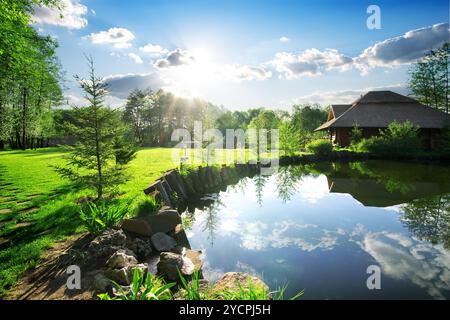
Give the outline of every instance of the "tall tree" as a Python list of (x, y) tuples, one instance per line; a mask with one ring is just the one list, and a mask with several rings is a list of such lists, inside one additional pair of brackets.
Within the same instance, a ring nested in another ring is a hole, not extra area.
[(438, 109), (448, 113), (450, 112), (449, 74), (450, 58), (450, 43), (446, 42), (439, 50), (432, 50), (418, 62), (414, 64), (410, 72), (409, 86), (415, 97), (418, 101), (424, 104)]
[(91, 188), (96, 190), (97, 198), (102, 198), (105, 192), (114, 188), (126, 180), (123, 170), (125, 165), (133, 158), (134, 151), (130, 153), (122, 142), (124, 131), (119, 112), (104, 106), (104, 99), (107, 94), (107, 85), (102, 78), (96, 76), (92, 58), (87, 58), (89, 69), (89, 77), (85, 79), (75, 76), (85, 94), (85, 98), (90, 104), (85, 107), (74, 107), (74, 121), (66, 124), (67, 131), (77, 138), (77, 141), (71, 150), (67, 167), (58, 167), (57, 170), (61, 175), (70, 179), (83, 187)]

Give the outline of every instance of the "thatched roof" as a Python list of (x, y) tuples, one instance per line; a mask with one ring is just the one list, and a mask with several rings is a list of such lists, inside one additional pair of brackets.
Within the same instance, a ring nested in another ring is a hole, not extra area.
[(447, 125), (450, 125), (450, 115), (433, 108), (423, 105), (411, 98), (389, 91), (371, 91), (361, 97), (345, 109), (344, 105), (332, 105), (332, 112), (334, 117), (315, 130), (317, 131), (331, 128), (348, 127), (352, 127), (356, 124), (361, 127), (365, 127), (384, 128), (394, 121), (401, 122), (410, 121), (416, 126), (423, 128), (442, 128)]

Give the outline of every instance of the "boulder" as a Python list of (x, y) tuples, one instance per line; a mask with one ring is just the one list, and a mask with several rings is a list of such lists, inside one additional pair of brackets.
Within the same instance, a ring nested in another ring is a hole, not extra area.
[(136, 264), (138, 265), (128, 266), (118, 269), (110, 269), (106, 270), (106, 273), (105, 273), (107, 277), (121, 285), (126, 286), (130, 285), (132, 282), (135, 268), (136, 269), (140, 269), (143, 273), (145, 277), (145, 275), (148, 269), (146, 264)]
[(126, 245), (127, 248), (134, 252), (139, 260), (142, 260), (148, 257), (152, 252), (151, 243), (150, 239), (143, 239), (136, 237), (134, 238), (129, 238)]
[[(238, 291), (240, 290), (239, 286), (248, 289), (248, 279), (249, 275), (245, 273), (239, 272), (227, 272), (216, 282), (211, 290), (211, 294), (216, 294), (225, 291)], [(259, 278), (254, 276), (250, 276), (251, 282), (253, 288), (264, 289), (267, 293), (268, 297), (270, 297), (270, 291), (268, 286)]]
[(124, 231), (137, 235), (143, 236), (150, 237), (153, 233), (152, 229), (148, 222), (141, 218), (137, 218), (133, 219), (124, 219), (122, 222), (121, 227)]
[(189, 249), (191, 249), (191, 247), (188, 239), (184, 229), (183, 228), (181, 224), (178, 224), (175, 228), (175, 229), (170, 235), (177, 243), (177, 245), (181, 247), (185, 247)]
[(161, 210), (156, 214), (150, 214), (142, 217), (149, 225), (152, 230), (153, 234), (155, 233), (162, 232), (166, 233), (175, 229), (177, 225), (181, 223), (181, 218), (177, 211), (172, 209), (167, 210)]
[(92, 284), (93, 289), (98, 293), (110, 293), (112, 288), (112, 283), (110, 279), (106, 277), (103, 273), (99, 272), (100, 273), (96, 273), (93, 279)]
[(160, 256), (160, 260), (157, 265), (157, 269), (159, 274), (163, 275), (166, 280), (171, 281), (180, 281), (178, 270), (180, 271), (183, 276), (189, 278), (195, 271), (200, 271), (203, 265), (203, 262), (200, 257), (201, 253), (193, 250), (185, 249), (181, 254), (170, 252), (163, 252)]
[(151, 238), (151, 241), (153, 245), (156, 250), (161, 252), (168, 251), (172, 250), (177, 244), (177, 242), (172, 238), (166, 234), (162, 232), (157, 232), (159, 233), (155, 233)]
[(88, 249), (89, 259), (96, 261), (100, 261), (111, 256), (117, 250), (124, 247), (128, 238), (122, 230), (109, 229), (104, 231), (101, 235), (97, 237), (89, 244)]
[(120, 269), (128, 266), (132, 266), (137, 264), (138, 262), (135, 255), (131, 250), (125, 249), (121, 249), (117, 251), (107, 260), (106, 265), (108, 269)]

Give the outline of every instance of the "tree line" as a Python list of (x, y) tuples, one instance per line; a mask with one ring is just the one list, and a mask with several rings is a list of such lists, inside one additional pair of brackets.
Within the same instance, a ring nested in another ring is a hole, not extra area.
[(23, 149), (46, 146), (53, 127), (52, 107), (60, 102), (62, 98), (61, 81), (62, 77), (60, 64), (54, 52), (58, 45), (55, 39), (49, 36), (41, 36), (30, 24), (30, 19), (33, 9), (33, 5), (43, 5), (57, 7), (60, 3), (55, 0), (0, 0), (0, 7), (0, 142), (0, 150), (7, 144), (12, 148)]

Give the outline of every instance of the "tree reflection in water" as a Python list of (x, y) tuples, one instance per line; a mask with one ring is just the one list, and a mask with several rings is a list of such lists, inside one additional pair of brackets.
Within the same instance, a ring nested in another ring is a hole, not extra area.
[(450, 250), (450, 194), (442, 195), (414, 200), (406, 204), (402, 208), (402, 220), (412, 233), (421, 240), (425, 240), (430, 242), (433, 244), (442, 244), (446, 250)]

